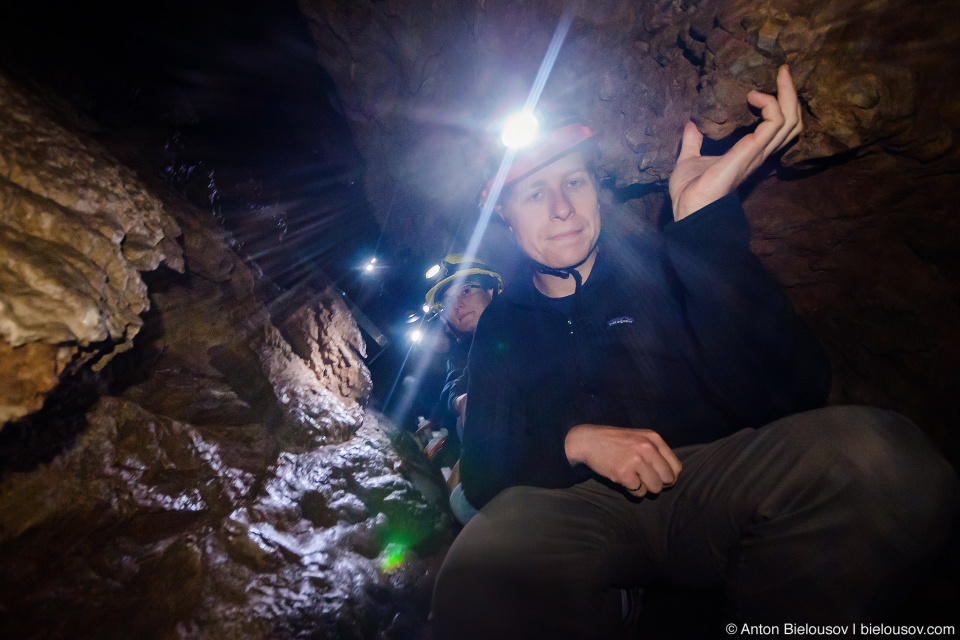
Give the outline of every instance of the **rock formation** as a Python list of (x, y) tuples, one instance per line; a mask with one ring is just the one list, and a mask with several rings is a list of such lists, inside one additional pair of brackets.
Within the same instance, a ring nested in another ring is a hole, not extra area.
[(721, 152), (758, 119), (745, 104), (748, 90), (774, 91), (777, 65), (789, 63), (802, 102), (805, 131), (800, 140), (743, 192), (757, 251), (825, 342), (835, 365), (834, 401), (868, 403), (901, 410), (925, 427), (955, 460), (960, 459), (956, 360), (960, 357), (959, 265), (956, 248), (960, 239), (954, 183), (960, 164), (958, 95), (952, 79), (960, 69), (960, 10), (956, 3), (936, 2), (921, 7), (895, 2), (696, 0), (561, 2), (432, 2), (300, 0), (317, 43), (320, 62), (334, 78), (361, 151), (368, 162), (367, 194), (383, 215), (393, 200), (406, 198), (413, 213), (396, 238), (437, 257), (443, 253), (463, 218), (476, 220), (474, 205), (495, 120), (525, 100), (564, 8), (574, 10), (573, 20), (543, 93), (542, 103), (577, 109), (599, 136), (602, 167), (628, 219), (615, 222), (631, 229), (657, 220), (684, 123), (692, 118), (709, 137), (706, 152)]
[(37, 410), (63, 370), (87, 365), (100, 369), (117, 353), (129, 349), (143, 322), (138, 315), (150, 307), (140, 272), (153, 270), (164, 260), (171, 268), (183, 270), (181, 250), (174, 240), (181, 233), (175, 221), (163, 211), (162, 204), (136, 181), (132, 172), (110, 160), (102, 150), (86, 145), (76, 135), (55, 124), (49, 108), (0, 77), (0, 228), (0, 372), (8, 382), (0, 393), (0, 425)]
[(433, 567), (451, 528), (438, 472), (427, 465), (419, 449), (376, 413), (364, 408), (371, 386), (361, 335), (338, 291), (319, 274), (310, 285), (280, 294), (256, 279), (206, 214), (158, 186), (148, 187), (81, 132), (58, 123), (64, 120), (27, 91), (0, 77), (0, 261), (0, 375), (4, 412), (0, 419), (0, 636), (27, 638), (154, 638), (419, 637), (425, 622)]

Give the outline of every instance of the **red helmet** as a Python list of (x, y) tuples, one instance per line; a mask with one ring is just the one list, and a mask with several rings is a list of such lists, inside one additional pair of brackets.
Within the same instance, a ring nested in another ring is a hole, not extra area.
[[(580, 145), (592, 139), (594, 135), (589, 128), (577, 120), (567, 118), (534, 139), (532, 143), (517, 151), (514, 159), (508, 170), (503, 186), (505, 187), (534, 173)], [(488, 180), (481, 193), (478, 206), (483, 207), (491, 191), (495, 175)]]

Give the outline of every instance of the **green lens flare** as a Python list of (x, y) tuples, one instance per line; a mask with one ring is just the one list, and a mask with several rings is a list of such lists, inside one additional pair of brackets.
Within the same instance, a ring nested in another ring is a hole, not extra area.
[(409, 545), (402, 542), (389, 542), (380, 555), (380, 560), (381, 570), (386, 573), (390, 573), (400, 567), (404, 562), (407, 556), (409, 549)]

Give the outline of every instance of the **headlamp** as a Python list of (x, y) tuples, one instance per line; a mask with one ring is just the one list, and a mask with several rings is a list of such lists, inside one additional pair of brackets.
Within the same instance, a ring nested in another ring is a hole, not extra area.
[(448, 254), (441, 263), (439, 269), (442, 273), (441, 279), (426, 293), (424, 309), (439, 313), (442, 306), (442, 299), (448, 288), (455, 284), (470, 280), (478, 280), (483, 287), (495, 289), (498, 294), (504, 287), (502, 277), (488, 265), (479, 260), (465, 261), (463, 254)]
[(525, 110), (508, 117), (505, 121), (501, 137), (501, 140), (507, 148), (516, 149), (520, 149), (528, 146), (536, 140), (539, 132), (539, 122), (535, 115), (529, 111)]
[[(555, 121), (541, 133), (539, 120), (531, 111), (523, 110), (505, 120), (500, 141), (515, 154), (505, 174), (503, 188), (532, 174), (578, 146), (592, 139), (594, 134), (589, 128), (574, 118), (566, 118), (559, 122)], [(481, 192), (478, 204), (483, 207), (492, 189), (495, 176), (491, 176)], [(550, 124), (549, 117), (546, 124)]]

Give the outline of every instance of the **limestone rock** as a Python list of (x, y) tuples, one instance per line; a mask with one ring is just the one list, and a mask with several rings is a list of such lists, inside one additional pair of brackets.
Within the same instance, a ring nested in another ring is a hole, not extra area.
[(176, 223), (165, 213), (159, 200), (148, 192), (130, 170), (115, 162), (98, 144), (76, 132), (68, 130), (59, 125), (43, 103), (8, 80), (0, 77), (0, 106), (4, 113), (0, 133), (0, 173), (6, 180), (78, 214), (85, 224), (112, 242), (122, 245), (124, 258), (140, 271), (153, 270), (163, 261), (176, 270), (183, 266), (175, 241), (179, 233)]
[[(825, 0), (803, 3), (762, 0), (696, 0), (680, 3), (666, 0), (639, 5), (621, 0), (581, 3), (543, 92), (543, 104), (561, 104), (579, 111), (600, 135), (604, 165), (619, 186), (665, 180), (671, 172), (682, 127), (692, 117), (710, 138), (721, 138), (758, 121), (745, 102), (749, 90), (774, 91), (777, 65), (790, 63), (804, 107), (807, 133), (788, 158), (791, 163), (823, 158), (867, 147), (900, 132), (911, 124), (924, 83), (934, 79), (926, 55), (910, 55), (921, 45), (944, 54), (957, 8), (938, 2), (938, 8), (908, 9), (891, 0), (856, 4)], [(334, 77), (363, 156), (371, 163), (369, 191), (372, 202), (388, 206), (394, 185), (414, 190), (417, 197), (436, 206), (462, 205), (476, 195), (486, 140), (495, 120), (524, 101), (566, 3), (462, 2), (443, 3), (324, 0), (301, 0), (301, 9), (310, 21), (322, 64)], [(923, 94), (939, 111), (949, 107), (949, 101)], [(927, 131), (940, 127), (933, 117), (921, 125)]]
[[(142, 349), (130, 359), (138, 381), (125, 391), (126, 396), (154, 411), (196, 424), (235, 424), (264, 423), (276, 427), (286, 421), (297, 427), (289, 434), (304, 445), (347, 441), (363, 421), (363, 407), (370, 393), (370, 374), (361, 358), (366, 349), (355, 322), (343, 302), (321, 275), (315, 275), (320, 293), (298, 296), (283, 295), (284, 303), (275, 303), (282, 331), (277, 328), (251, 272), (227, 246), (228, 239), (223, 233), (198, 222), (204, 214), (181, 200), (168, 199), (166, 206), (177, 215), (184, 232), (186, 271), (182, 276), (167, 270), (150, 276), (152, 309), (146, 323)], [(293, 311), (279, 311), (293, 305)]]
[(89, 426), (71, 450), (30, 473), (10, 474), (0, 486), (0, 562), (4, 577), (0, 590), (0, 633), (7, 638), (171, 638), (416, 637), (425, 615), (430, 590), (421, 584), (442, 529), (450, 523), (435, 495), (423, 494), (416, 485), (418, 469), (395, 454), (384, 428), (372, 413), (354, 439), (304, 454), (269, 455), (272, 436), (258, 427), (237, 438), (236, 428), (198, 427), (149, 412), (132, 402), (104, 397), (88, 416)]
[(318, 293), (291, 292), (269, 306), (263, 303), (264, 286), (228, 247), (230, 239), (185, 201), (160, 190), (164, 207), (182, 228), (184, 272), (163, 268), (143, 275), (151, 304), (133, 348), (112, 361), (103, 374), (112, 378), (111, 395), (101, 397), (86, 415), (81, 433), (53, 460), (0, 478), (0, 636), (32, 638), (170, 638), (419, 637), (423, 631), (433, 575), (451, 526), (441, 479), (417, 447), (402, 447), (405, 437), (380, 416), (363, 408), (370, 390), (370, 375), (361, 358), (365, 347), (347, 307), (322, 275), (315, 275)]
[(175, 240), (181, 231), (156, 198), (150, 195), (129, 170), (117, 164), (97, 144), (61, 126), (42, 102), (0, 75), (0, 360), (0, 369), (17, 373), (0, 390), (0, 426), (37, 410), (64, 370), (86, 366), (101, 369), (115, 354), (129, 349), (142, 324), (140, 314), (150, 306), (140, 272), (155, 269), (162, 260), (174, 269), (183, 269), (181, 250)]
[(181, 199), (165, 195), (165, 207), (176, 215), (183, 230), (185, 271), (182, 275), (167, 269), (147, 275), (151, 307), (137, 348), (120, 365), (131, 370), (124, 376), (132, 381), (124, 391), (125, 396), (152, 411), (194, 424), (248, 424), (268, 419), (276, 401), (273, 389), (262, 371), (255, 345), (270, 321), (268, 312), (257, 294), (256, 280), (237, 255), (227, 248), (225, 233), (199, 221), (206, 215)]
[(0, 424), (16, 419), (40, 409), (48, 391), (56, 386), (60, 375), (73, 356), (73, 350), (41, 342), (32, 342), (13, 348), (8, 342), (0, 340), (0, 378), (4, 383), (0, 388)]
[[(365, 408), (371, 384), (361, 335), (340, 295), (322, 273), (283, 296), (258, 279), (231, 247), (235, 243), (201, 211), (159, 186), (144, 187), (94, 144), (52, 122), (38, 102), (2, 80), (0, 98), (0, 162), (0, 420), (18, 419), (0, 435), (0, 635), (28, 638), (168, 638), (421, 637), (437, 560), (448, 540), (450, 521), (441, 479), (417, 447), (395, 446), (408, 437)], [(82, 389), (63, 373), (89, 364), (99, 369)]]
[(369, 396), (372, 384), (369, 372), (361, 359), (365, 352), (365, 345), (357, 327), (345, 305), (332, 286), (327, 286), (318, 296), (307, 301), (282, 322), (279, 329), (269, 327), (259, 350), (264, 366), (281, 402), (298, 422), (311, 425), (320, 442), (336, 442), (349, 438), (360, 422), (363, 404)]

